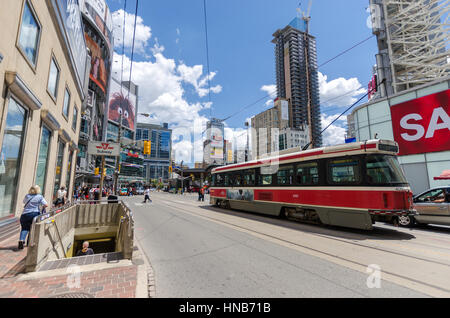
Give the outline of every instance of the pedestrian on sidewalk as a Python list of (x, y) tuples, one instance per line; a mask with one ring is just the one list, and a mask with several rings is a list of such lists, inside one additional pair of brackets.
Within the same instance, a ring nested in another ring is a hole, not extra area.
[(83, 249), (78, 251), (76, 256), (79, 257), (79, 256), (94, 255), (94, 252), (92, 248), (89, 248), (89, 242), (87, 241), (86, 240), (83, 244)]
[(20, 219), (21, 227), (20, 239), (18, 245), (19, 250), (23, 249), (25, 241), (28, 235), (27, 243), (29, 241), (29, 234), (33, 220), (37, 216), (41, 214), (40, 207), (42, 206), (44, 211), (48, 206), (48, 204), (45, 199), (41, 194), (41, 189), (37, 185), (30, 188), (29, 193), (25, 197), (23, 203), (25, 204), (23, 212)]
[(67, 196), (67, 192), (64, 186), (63, 186), (58, 190), (57, 194), (57, 198), (55, 202), (55, 206), (59, 208), (65, 205), (65, 201)]
[(146, 187), (145, 191), (144, 192), (145, 198), (143, 203), (147, 203), (147, 199), (148, 200), (151, 202), (153, 201), (150, 198), (150, 191), (149, 187)]

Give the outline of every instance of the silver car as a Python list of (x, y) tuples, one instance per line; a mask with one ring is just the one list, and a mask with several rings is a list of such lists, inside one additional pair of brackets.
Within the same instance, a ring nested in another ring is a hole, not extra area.
[(443, 187), (438, 187), (430, 189), (414, 197), (414, 207), (417, 211), (417, 215), (413, 217), (405, 216), (399, 218), (399, 224), (402, 226), (412, 226), (415, 224), (420, 224), (427, 225), (425, 224), (450, 225), (450, 186), (445, 186)]

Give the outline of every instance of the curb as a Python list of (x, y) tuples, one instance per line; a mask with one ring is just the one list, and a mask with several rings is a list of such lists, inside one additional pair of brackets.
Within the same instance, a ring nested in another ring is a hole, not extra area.
[(141, 260), (143, 264), (138, 265), (138, 269), (136, 291), (135, 298), (155, 298), (156, 296), (155, 280), (153, 268), (152, 267), (147, 256), (138, 240), (135, 237), (135, 244), (139, 250), (134, 251), (137, 255), (136, 259), (133, 255), (133, 260)]

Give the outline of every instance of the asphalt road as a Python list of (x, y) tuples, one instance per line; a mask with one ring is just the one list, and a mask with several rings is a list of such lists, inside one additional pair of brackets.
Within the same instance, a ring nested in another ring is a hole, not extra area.
[[(183, 196), (164, 193), (152, 193), (153, 203), (142, 204), (142, 196), (125, 199), (135, 215), (135, 235), (152, 265), (155, 275), (157, 297), (203, 298), (208, 297), (230, 298), (241, 297), (257, 298), (288, 297), (298, 298), (309, 297), (450, 297), (450, 229), (413, 230), (381, 225), (371, 232), (338, 228), (332, 228), (298, 223), (260, 215), (236, 211), (224, 210), (209, 206), (208, 202), (201, 203), (196, 201), (196, 196), (190, 195)], [(368, 271), (367, 267), (373, 263), (381, 272)], [(377, 276), (382, 278), (377, 286)]]

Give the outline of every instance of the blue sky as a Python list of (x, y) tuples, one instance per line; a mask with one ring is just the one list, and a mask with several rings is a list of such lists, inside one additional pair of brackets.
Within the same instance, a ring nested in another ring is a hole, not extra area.
[[(141, 87), (140, 111), (155, 113), (154, 121), (168, 121), (173, 128), (189, 125), (188, 120), (203, 119), (211, 117), (224, 118), (267, 94), (262, 87), (275, 84), (274, 46), (271, 42), (273, 33), (288, 24), (297, 14), (298, 0), (207, 0), (210, 71), (215, 74), (210, 83), (215, 90), (211, 93), (212, 109), (208, 107), (208, 99), (206, 80), (207, 68), (203, 0), (139, 1), (138, 47), (133, 68), (133, 78)], [(367, 25), (369, 15), (366, 11), (368, 0), (314, 0), (312, 5), (310, 31), (316, 38), (319, 65), (372, 34)], [(331, 120), (331, 115), (338, 114), (364, 93), (375, 63), (376, 39), (372, 39), (320, 69), (321, 74), (322, 102), (347, 92), (356, 91), (345, 98), (335, 99), (332, 104), (322, 106), (325, 124)], [(228, 127), (238, 132), (243, 128), (245, 120), (271, 106), (269, 102), (263, 101), (225, 122)], [(341, 120), (324, 136), (329, 144), (342, 142), (346, 122)], [(118, 14), (124, 4), (123, 0), (108, 0), (119, 35), (122, 31), (123, 16)], [(127, 13), (134, 14), (136, 0), (127, 0)], [(127, 34), (135, 18), (130, 15), (127, 19)], [(115, 59), (120, 61), (121, 45), (117, 45)], [(174, 145), (183, 139), (174, 133)], [(301, 6), (305, 11), (309, 1), (303, 0)], [(129, 45), (131, 36), (126, 36), (125, 45)], [(178, 113), (185, 115), (180, 119), (175, 118)], [(180, 113), (174, 105), (180, 105)], [(119, 62), (114, 64), (116, 72), (118, 66)], [(130, 56), (129, 46), (126, 55)]]

